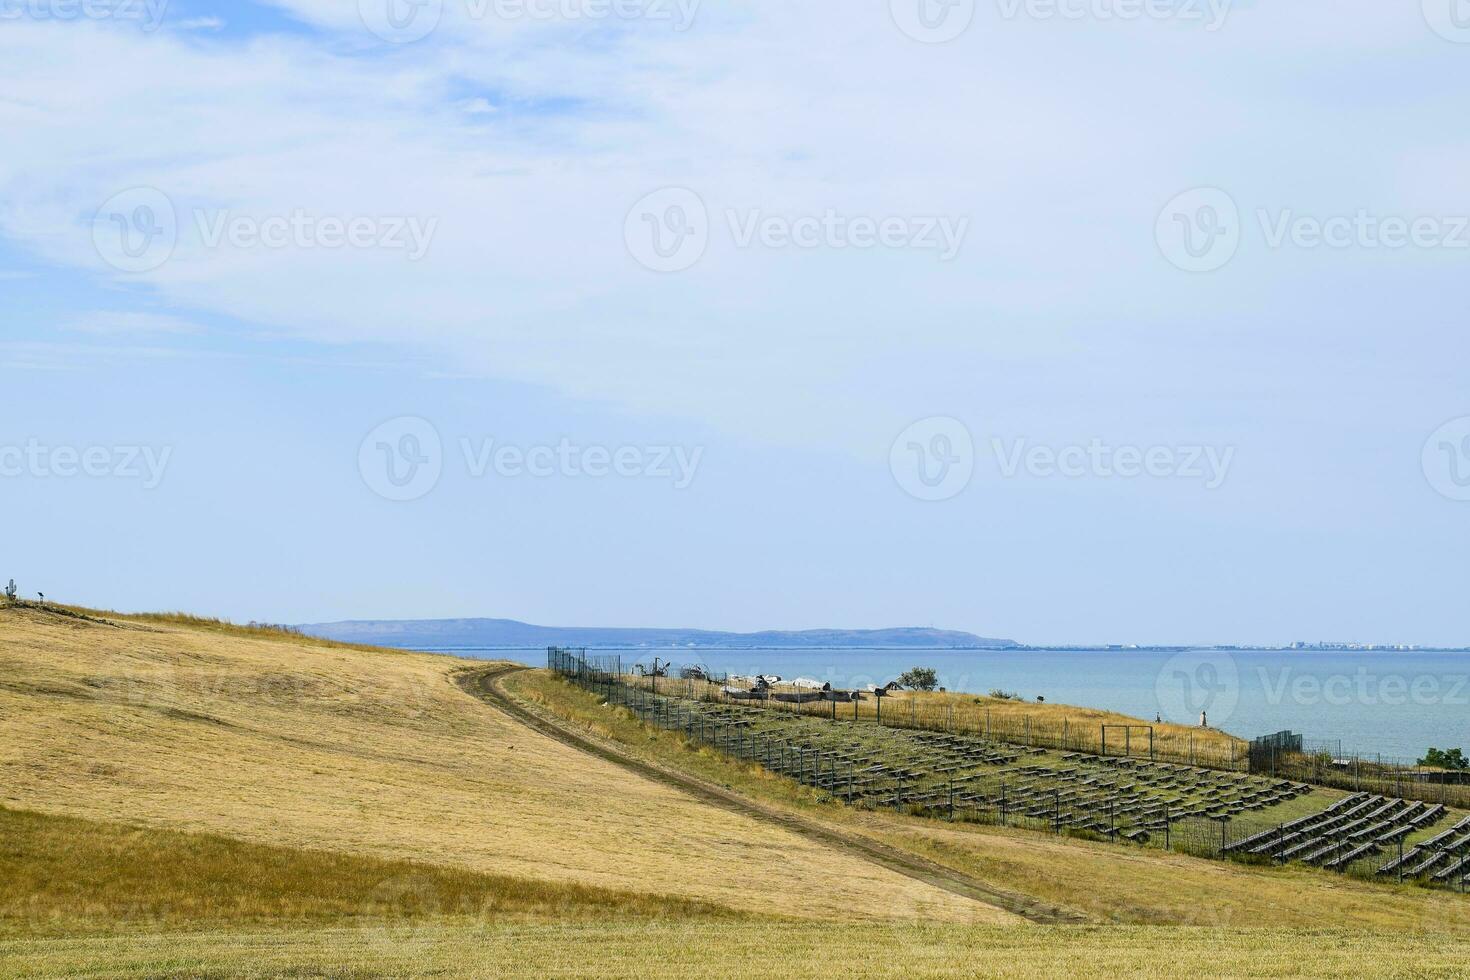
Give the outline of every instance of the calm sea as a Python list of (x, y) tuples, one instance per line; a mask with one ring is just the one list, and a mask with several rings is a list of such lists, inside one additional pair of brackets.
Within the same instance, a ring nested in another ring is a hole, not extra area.
[[(1432, 652), (1248, 652), (1190, 651), (1179, 653), (1147, 651), (965, 651), (910, 649), (775, 649), (767, 650), (671, 650), (658, 655), (720, 672), (815, 678), (841, 688), (888, 682), (912, 666), (934, 667), (948, 690), (983, 694), (999, 688), (1027, 699), (1102, 708), (1144, 718), (1196, 725), (1203, 709), (1211, 725), (1245, 738), (1288, 729), (1345, 751), (1414, 761), (1430, 746), (1470, 748), (1470, 655)], [(485, 659), (508, 659), (544, 667), (545, 650), (458, 649), (445, 652)], [(654, 652), (621, 651), (624, 663), (651, 662)]]

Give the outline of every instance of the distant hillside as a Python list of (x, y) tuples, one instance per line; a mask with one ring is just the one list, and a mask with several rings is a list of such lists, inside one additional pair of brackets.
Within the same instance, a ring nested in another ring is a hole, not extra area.
[(1020, 646), (1012, 640), (981, 637), (965, 632), (912, 627), (874, 630), (841, 630), (771, 631), (740, 633), (687, 629), (595, 628), (565, 628), (538, 626), (505, 619), (446, 619), (406, 621), (394, 620), (352, 621), (303, 625), (298, 628), (309, 635), (346, 642), (415, 649), (447, 649), (471, 647), (510, 647), (533, 648), (556, 645), (630, 649), (681, 647), (736, 649), (780, 647), (808, 648), (827, 647), (863, 647), (1008, 649)]

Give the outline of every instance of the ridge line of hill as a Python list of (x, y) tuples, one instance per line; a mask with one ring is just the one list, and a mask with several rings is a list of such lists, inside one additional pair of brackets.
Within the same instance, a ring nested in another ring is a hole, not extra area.
[(666, 628), (548, 627), (506, 619), (461, 618), (416, 620), (354, 620), (300, 625), (296, 627), (308, 636), (353, 643), (409, 648), (536, 647), (567, 645), (633, 650), (664, 648), (707, 649), (810, 648), (882, 648), (1020, 649), (1021, 645), (1014, 640), (979, 636), (968, 632), (920, 627), (856, 630), (843, 629), (773, 630), (751, 632)]

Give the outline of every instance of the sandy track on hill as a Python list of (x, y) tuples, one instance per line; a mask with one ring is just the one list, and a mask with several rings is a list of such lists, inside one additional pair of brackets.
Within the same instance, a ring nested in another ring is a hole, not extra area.
[(941, 890), (1010, 912), (1032, 922), (1046, 924), (1076, 924), (1089, 921), (1080, 914), (1001, 889), (908, 852), (764, 804), (691, 775), (657, 765), (628, 754), (617, 745), (573, 731), (555, 719), (533, 711), (503, 689), (501, 682), (505, 676), (528, 668), (513, 666), (498, 666), (490, 669), (463, 673), (456, 679), (464, 690), (534, 731), (595, 757), (615, 764), (639, 776), (679, 790), (707, 804), (767, 823)]

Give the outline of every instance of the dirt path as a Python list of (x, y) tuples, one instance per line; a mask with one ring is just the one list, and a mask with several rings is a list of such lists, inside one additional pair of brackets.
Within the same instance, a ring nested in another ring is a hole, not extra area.
[(638, 775), (675, 788), (709, 804), (769, 823), (937, 888), (1007, 911), (1034, 922), (1045, 924), (1077, 924), (1089, 921), (1081, 914), (1000, 889), (906, 851), (766, 805), (697, 777), (630, 756), (617, 745), (570, 730), (557, 720), (534, 712), (503, 690), (500, 682), (505, 676), (528, 668), (511, 666), (462, 673), (456, 681), (466, 691), (528, 727), (573, 748), (615, 764)]

